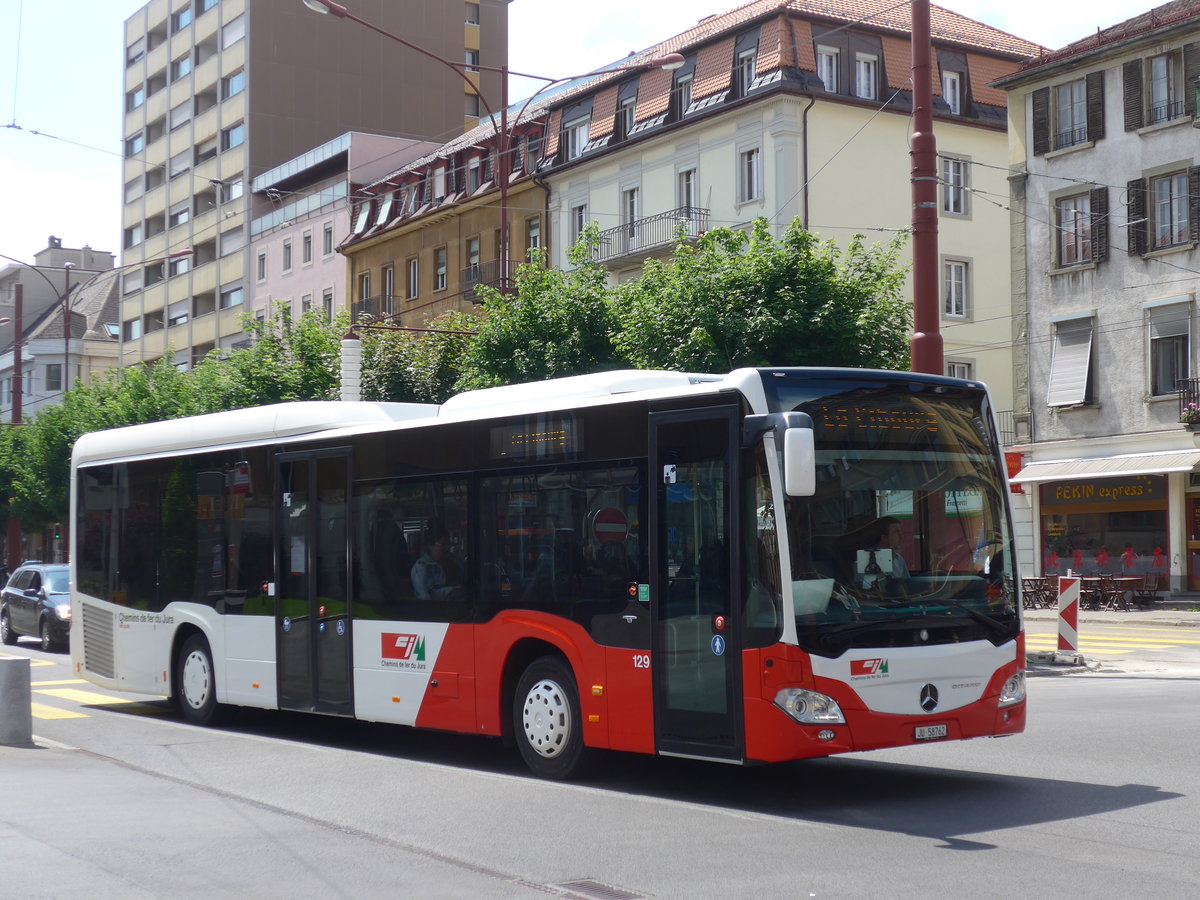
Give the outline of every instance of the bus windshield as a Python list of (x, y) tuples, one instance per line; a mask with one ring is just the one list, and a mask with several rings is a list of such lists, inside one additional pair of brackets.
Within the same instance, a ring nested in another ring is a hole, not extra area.
[(815, 496), (785, 499), (792, 568), (792, 601), (800, 646), (812, 653), (834, 658), (851, 647), (897, 647), (984, 640), (999, 645), (1014, 638), (1020, 627), (1012, 575), (1013, 548), (1005, 494), (1007, 482), (1000, 468), (986, 392), (980, 386), (940, 379), (909, 381), (879, 373), (803, 380), (788, 373), (767, 372), (764, 377), (773, 411), (800, 411), (812, 416), (818, 477)]

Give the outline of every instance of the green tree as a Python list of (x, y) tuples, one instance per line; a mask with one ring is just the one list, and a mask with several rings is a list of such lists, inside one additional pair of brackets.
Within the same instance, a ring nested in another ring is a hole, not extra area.
[(518, 267), (514, 291), (508, 295), (489, 287), (478, 288), (486, 315), (476, 338), (470, 343), (463, 358), (457, 386), (458, 391), (519, 383), (612, 369), (620, 365), (610, 338), (617, 324), (612, 312), (606, 269), (595, 261), (594, 249), (598, 244), (598, 229), (593, 225), (586, 230), (578, 243), (567, 252), (572, 269), (548, 268), (541, 250), (532, 254), (529, 262)]
[(458, 312), (451, 312), (431, 321), (425, 331), (379, 330), (366, 328), (359, 330), (363, 343), (362, 395), (365, 400), (407, 402), (441, 403), (454, 393), (454, 386), (460, 375), (460, 361), (481, 324), (479, 316)]
[(772, 237), (766, 220), (759, 218), (748, 233), (721, 227), (705, 234), (694, 244), (680, 243), (669, 261), (648, 261), (643, 276), (616, 291), (615, 310), (620, 325), (612, 343), (634, 367), (723, 372), (742, 366), (801, 365), (907, 368), (911, 311), (903, 295), (905, 270), (898, 262), (903, 236), (884, 246), (866, 247), (858, 235), (844, 251), (803, 229), (795, 220), (778, 240)]

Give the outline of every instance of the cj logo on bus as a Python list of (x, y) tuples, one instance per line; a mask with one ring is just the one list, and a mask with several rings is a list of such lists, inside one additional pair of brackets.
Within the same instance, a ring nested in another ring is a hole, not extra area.
[(421, 669), (425, 668), (426, 651), (424, 635), (393, 633), (382, 633), (381, 638), (381, 664), (388, 667)]
[(885, 678), (889, 677), (889, 661), (885, 658), (875, 658), (871, 659), (850, 660), (850, 678), (857, 680)]

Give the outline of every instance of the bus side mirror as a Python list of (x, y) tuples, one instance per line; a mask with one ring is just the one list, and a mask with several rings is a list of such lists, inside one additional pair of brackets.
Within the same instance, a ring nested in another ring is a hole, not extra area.
[(786, 495), (794, 497), (810, 497), (816, 493), (816, 472), (814, 432), (810, 424), (806, 426), (788, 426), (783, 432), (783, 466), (785, 489)]

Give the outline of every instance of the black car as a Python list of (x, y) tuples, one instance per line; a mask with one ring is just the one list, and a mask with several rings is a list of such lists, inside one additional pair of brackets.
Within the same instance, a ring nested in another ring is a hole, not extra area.
[(0, 640), (5, 644), (15, 644), (20, 634), (39, 637), (43, 651), (68, 645), (71, 613), (68, 579), (69, 567), (64, 564), (39, 564), (25, 563), (15, 570), (0, 594)]

